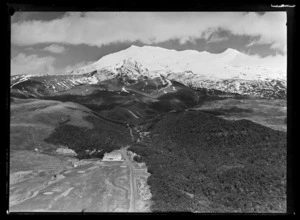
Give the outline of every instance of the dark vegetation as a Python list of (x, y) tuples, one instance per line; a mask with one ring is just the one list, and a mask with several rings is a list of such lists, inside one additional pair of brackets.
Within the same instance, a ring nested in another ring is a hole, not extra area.
[(182, 103), (175, 103), (170, 100), (162, 100), (164, 101), (155, 102), (151, 103), (150, 108), (158, 112), (167, 112), (173, 110), (179, 110), (183, 108), (187, 108), (185, 107), (187, 106)]
[(80, 84), (82, 85), (77, 85), (67, 90), (56, 92), (51, 95), (53, 95), (57, 96), (64, 95), (80, 95), (82, 96), (91, 94), (96, 92), (99, 91), (107, 90), (106, 86), (104, 85), (96, 84), (98, 85)]
[(120, 75), (115, 78), (107, 80), (101, 82), (101, 84), (106, 85), (108, 89), (113, 89), (119, 90), (124, 86), (126, 85), (126, 89), (129, 91), (138, 91), (140, 92), (149, 94), (155, 91), (164, 87), (164, 86), (159, 78), (150, 79), (146, 77), (142, 77), (137, 80), (132, 80), (126, 76), (122, 76)]
[(128, 121), (132, 122), (131, 118), (133, 117), (127, 110), (120, 107), (116, 107), (114, 108), (109, 110), (103, 111), (101, 111), (101, 115), (112, 120), (124, 123), (130, 122)]
[(248, 113), (252, 113), (253, 111), (253, 109), (247, 108), (241, 108), (234, 106), (233, 107), (225, 108), (209, 109), (204, 109), (199, 111), (203, 112), (208, 113), (215, 115), (220, 115), (235, 114)]
[(188, 106), (192, 106), (196, 104), (197, 104), (198, 97), (193, 90), (187, 89), (181, 89), (176, 92), (170, 93), (168, 93), (163, 95), (158, 98), (160, 100), (170, 100), (174, 99), (178, 100), (182, 102)]
[(228, 93), (218, 90), (213, 89), (197, 88), (193, 88), (199, 96), (198, 104), (203, 104), (201, 103), (218, 100), (223, 100), (228, 98), (239, 99), (247, 99), (250, 97), (246, 95), (242, 95), (235, 93)]
[(181, 89), (176, 92), (168, 93), (163, 95), (158, 98), (158, 100), (160, 101), (151, 103), (150, 108), (151, 108), (156, 111), (161, 112), (167, 112), (173, 110), (180, 110), (188, 108), (193, 106), (197, 104), (198, 102), (198, 97), (196, 93), (189, 89)]
[(286, 199), (286, 133), (270, 129), (247, 120), (229, 121), (198, 111), (189, 111), (181, 113), (168, 114), (156, 124), (152, 131), (152, 143), (141, 143), (133, 145), (128, 149), (140, 155), (136, 160), (146, 162), (151, 175), (148, 180), (153, 198), (152, 211), (178, 211), (221, 212), (284, 212)]
[(146, 79), (148, 80), (139, 81), (135, 84), (128, 87), (130, 89), (132, 89), (140, 91), (146, 93), (150, 93), (154, 91), (163, 87), (160, 81), (153, 79)]
[[(148, 102), (148, 98), (141, 94), (131, 91), (128, 93), (124, 92), (118, 93), (109, 91), (97, 90), (90, 94), (85, 95), (71, 94), (57, 94), (43, 97), (43, 99), (50, 100), (55, 100), (65, 102), (74, 102), (82, 105), (113, 120), (119, 121), (125, 123), (130, 123), (139, 121), (130, 114), (127, 110), (128, 109), (134, 112), (136, 111), (140, 113), (143, 118), (151, 117), (155, 115), (173, 110), (182, 110), (193, 106), (198, 103), (198, 96), (192, 89), (187, 88), (185, 89), (181, 89), (175, 92), (164, 94), (159, 97), (157, 101), (153, 102)], [(72, 90), (82, 86), (78, 86), (70, 90)]]
[(28, 80), (17, 84), (13, 87), (12, 96), (12, 97), (21, 98), (33, 98), (36, 96), (45, 95), (49, 92), (46, 91), (42, 82), (35, 80)]
[(210, 96), (208, 97), (219, 96), (239, 98), (246, 98), (249, 96), (239, 94), (237, 93), (224, 92), (220, 90), (214, 89), (199, 88), (195, 88), (191, 87), (194, 90), (198, 92), (203, 95)]
[[(81, 159), (94, 158), (102, 158), (105, 152), (110, 152), (116, 149), (119, 149), (124, 146), (131, 144), (131, 138), (129, 134), (129, 130), (124, 126), (117, 124), (112, 123), (92, 116), (88, 116), (84, 119), (93, 124), (93, 129), (75, 126), (67, 124), (62, 125), (55, 129), (53, 133), (47, 138), (44, 141), (51, 144), (58, 145), (63, 145), (73, 150), (77, 153), (77, 158)], [(99, 150), (100, 152), (97, 151), (91, 154), (93, 150)]]
[[(36, 76), (32, 77), (29, 79), (14, 85), (11, 90), (11, 95), (12, 97), (23, 98), (31, 98), (47, 96), (51, 95), (54, 91), (52, 87), (53, 85), (57, 91), (62, 91), (66, 88), (58, 83), (62, 82), (67, 85), (71, 86), (72, 84), (73, 83), (69, 80), (72, 79), (80, 78), (82, 76), (72, 75), (48, 75), (46, 76)], [(18, 79), (11, 81), (11, 84), (14, 84)]]
[[(142, 82), (131, 89), (131, 93), (120, 93), (105, 91), (99, 91), (85, 96), (65, 94), (44, 97), (44, 99), (73, 102), (83, 105), (96, 112), (97, 117), (88, 116), (84, 119), (94, 124), (92, 129), (70, 125), (65, 120), (45, 141), (52, 144), (66, 146), (75, 151), (79, 159), (95, 157), (102, 158), (104, 153), (132, 144), (128, 129), (121, 123), (126, 123), (131, 120), (132, 116), (126, 109), (139, 111), (143, 116), (143, 125), (146, 130), (151, 130), (152, 139), (147, 142), (134, 144), (128, 149), (141, 156), (135, 158), (138, 162), (145, 161), (148, 167), (148, 171), (152, 174), (148, 179), (154, 203), (152, 207), (152, 211), (233, 212), (284, 212), (286, 199), (286, 134), (254, 123), (247, 120), (229, 121), (213, 116), (230, 113), (251, 113), (252, 109), (244, 109), (236, 107), (202, 111), (184, 111), (183, 109), (209, 101), (224, 99), (229, 97), (238, 99), (247, 97), (236, 94), (229, 94), (214, 90), (197, 89), (197, 95), (188, 89), (181, 89), (176, 92), (165, 94), (159, 97), (158, 102), (140, 103), (132, 98), (133, 89), (139, 90), (143, 88), (149, 92), (157, 87), (149, 82), (148, 88)], [(107, 82), (106, 88), (116, 88), (122, 86), (118, 80), (115, 84)], [(38, 88), (42, 84), (38, 83), (35, 85), (27, 85), (35, 91), (42, 93)], [(183, 111), (163, 115), (157, 113), (165, 113), (172, 110), (183, 110)], [(100, 119), (99, 113), (113, 121)], [(91, 154), (93, 150), (100, 150), (95, 152)], [(135, 92), (135, 97), (140, 96)], [(112, 123), (116, 120), (120, 123)], [(22, 86), (21, 82), (18, 86)]]
[(127, 93), (122, 93), (118, 94), (114, 92), (106, 91), (97, 91), (93, 93), (85, 96), (79, 95), (67, 94), (51, 96), (47, 96), (42, 99), (51, 100), (55, 100), (65, 102), (74, 102), (82, 105), (94, 111), (99, 112), (103, 110), (106, 110), (111, 109), (116, 106), (127, 102), (131, 99)]

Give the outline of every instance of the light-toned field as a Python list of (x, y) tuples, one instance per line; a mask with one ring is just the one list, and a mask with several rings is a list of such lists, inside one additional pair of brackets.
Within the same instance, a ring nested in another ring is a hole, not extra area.
[[(10, 191), (9, 195), (10, 207), (9, 212), (127, 212), (131, 211), (136, 212), (144, 212), (149, 210), (151, 194), (146, 182), (147, 176), (144, 169), (135, 169), (132, 173), (130, 166), (133, 166), (129, 160), (104, 162), (96, 159), (88, 160), (79, 160), (61, 156), (54, 156), (41, 154), (28, 151), (24, 151), (12, 154), (10, 181)], [(22, 169), (20, 163), (25, 163)], [(129, 176), (132, 175), (133, 183)]]
[[(233, 120), (247, 119), (259, 124), (269, 127), (276, 130), (285, 131), (287, 130), (287, 126), (285, 122), (287, 115), (287, 104), (286, 100), (278, 99), (279, 100), (273, 99), (274, 100), (266, 99), (225, 99), (223, 100), (217, 100), (206, 102), (202, 105), (198, 107), (194, 107), (193, 109), (198, 110), (218, 111), (224, 113), (218, 116), (226, 119)], [(241, 111), (239, 113), (231, 110), (235, 107), (240, 108)]]
[(84, 116), (89, 115), (90, 110), (80, 105), (68, 102), (50, 101), (32, 99), (26, 100), (16, 99), (11, 105), (10, 159), (9, 212), (127, 212), (132, 211), (134, 212), (145, 211), (145, 206), (137, 206), (144, 202), (138, 197), (135, 180), (142, 174), (132, 172), (132, 160), (127, 158), (126, 161), (114, 161), (104, 162), (99, 159), (81, 160), (65, 155), (58, 154), (55, 150), (62, 146), (47, 144), (44, 140), (54, 129), (62, 123), (66, 123), (89, 128), (93, 125), (84, 119)]
[[(23, 161), (20, 155), (13, 155), (13, 159), (19, 159), (26, 164), (23, 169), (24, 175), (19, 171), (10, 173), (11, 179), (10, 190), (10, 212), (21, 211), (69, 212), (114, 212), (116, 211), (127, 212), (129, 208), (130, 183), (128, 178), (129, 170), (127, 166), (120, 167), (123, 162), (110, 162), (100, 163), (96, 160), (87, 161), (80, 166), (72, 166), (72, 163), (64, 158), (59, 158), (55, 156), (44, 155), (40, 155), (29, 152), (19, 152), (23, 156)], [(34, 162), (24, 162), (25, 158)], [(44, 158), (44, 162), (39, 159)], [(15, 164), (15, 160), (11, 161)], [(11, 165), (13, 167), (17, 164)]]

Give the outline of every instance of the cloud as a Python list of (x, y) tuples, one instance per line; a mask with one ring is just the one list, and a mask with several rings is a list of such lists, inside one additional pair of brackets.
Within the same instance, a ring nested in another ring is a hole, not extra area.
[(286, 46), (286, 12), (267, 12), (262, 15), (252, 12), (248, 13), (240, 12), (88, 12), (84, 13), (80, 12), (73, 12), (67, 13), (61, 18), (48, 21), (31, 20), (14, 22), (11, 27), (11, 33), (12, 43), (18, 45), (31, 45), (41, 43), (54, 43), (83, 44), (102, 47), (102, 45), (116, 42), (135, 41), (140, 41), (147, 44), (152, 43), (158, 43), (174, 39), (179, 39), (182, 44), (194, 38), (202, 38), (209, 29), (213, 33), (215, 30), (222, 29), (229, 31), (233, 34), (238, 35), (246, 35), (259, 38), (256, 44), (271, 44), (273, 48), (285, 50)]
[(261, 57), (258, 55), (250, 55), (245, 53), (245, 55), (243, 56), (239, 56), (232, 61), (231, 63), (232, 65), (236, 65), (243, 66), (241, 65), (250, 66), (263, 66), (269, 69), (273, 70), (286, 72), (287, 68), (287, 59), (286, 55), (282, 55), (278, 54), (274, 56), (271, 56)]
[(95, 62), (96, 61), (84, 61), (77, 63), (74, 65), (70, 65), (66, 66), (63, 70), (60, 71), (62, 72), (69, 72), (73, 70), (81, 67), (86, 66)]
[(215, 31), (214, 33), (210, 35), (209, 40), (208, 38), (207, 43), (213, 43), (220, 42), (228, 40), (228, 37), (220, 37)]
[(32, 47), (26, 47), (28, 48), (24, 48), (24, 50), (30, 51), (34, 51), (34, 48)]
[(54, 53), (62, 53), (66, 51), (65, 47), (59, 45), (53, 44), (51, 45), (46, 47), (41, 50), (43, 50), (48, 51)]
[(252, 40), (254, 41), (250, 41), (247, 45), (246, 43), (245, 47), (250, 47), (256, 44), (258, 44), (258, 41), (256, 40)]
[(54, 73), (54, 69), (53, 65), (55, 61), (55, 58), (50, 56), (44, 57), (39, 57), (36, 55), (30, 55), (28, 56), (22, 53), (20, 53), (15, 57), (11, 59), (11, 75), (22, 74), (39, 74), (43, 73), (52, 74)]
[(276, 42), (272, 44), (271, 47), (273, 49), (278, 49), (285, 53), (287, 53), (287, 45), (285, 45), (280, 42)]
[(220, 42), (228, 40), (228, 37), (221, 37), (217, 36), (213, 36), (206, 42), (211, 43), (216, 42)]
[(32, 15), (37, 14), (39, 13), (37, 12), (28, 12), (24, 13), (16, 11), (13, 15), (12, 17), (11, 15), (11, 22), (15, 22), (20, 21), (29, 20)]

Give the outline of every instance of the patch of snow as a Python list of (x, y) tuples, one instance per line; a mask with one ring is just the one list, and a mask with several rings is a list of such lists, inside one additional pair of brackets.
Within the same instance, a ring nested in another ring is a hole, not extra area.
[(12, 85), (11, 85), (10, 89), (11, 88), (15, 85), (25, 81), (28, 80), (29, 77), (27, 76), (20, 79), (20, 80)]
[(96, 84), (100, 81), (94, 76), (90, 78), (89, 79), (89, 84)]
[[(204, 75), (208, 77), (219, 79), (226, 79), (235, 77), (239, 77), (242, 79), (251, 79), (256, 78), (255, 73), (265, 78), (267, 77), (276, 78), (286, 78), (286, 62), (283, 58), (279, 63), (272, 60), (273, 59), (253, 58), (253, 57), (233, 49), (228, 49), (222, 53), (218, 54), (213, 54), (205, 51), (201, 52), (193, 50), (178, 51), (174, 50), (170, 50), (158, 47), (146, 46), (138, 47), (136, 46), (114, 53), (105, 56), (96, 62), (87, 66), (77, 69), (77, 72), (84, 73), (91, 72), (91, 70), (95, 70), (108, 69), (116, 73), (116, 69), (124, 67), (124, 63), (130, 70), (135, 69), (139, 74), (143, 74), (151, 77), (152, 79), (157, 71), (176, 73), (182, 73), (186, 72), (185, 75), (196, 74), (196, 76)], [(244, 71), (245, 75), (240, 74)]]
[(121, 91), (128, 93), (129, 93), (125, 88), (125, 86), (123, 86)]

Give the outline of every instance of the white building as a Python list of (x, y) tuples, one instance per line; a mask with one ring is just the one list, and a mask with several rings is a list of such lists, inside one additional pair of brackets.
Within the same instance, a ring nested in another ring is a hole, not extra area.
[(122, 161), (122, 156), (120, 152), (112, 152), (110, 153), (105, 153), (103, 159), (103, 161)]

